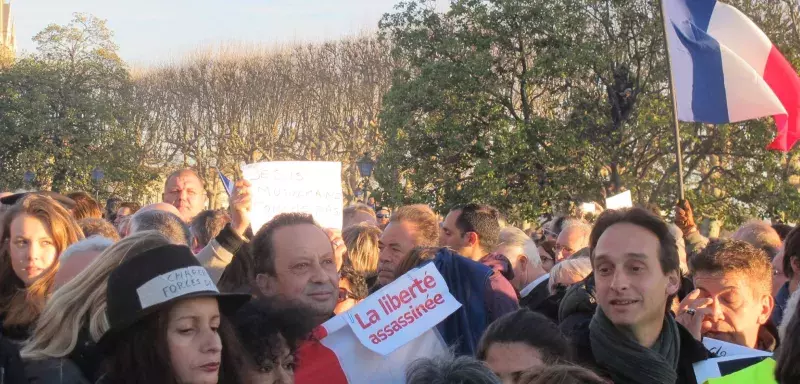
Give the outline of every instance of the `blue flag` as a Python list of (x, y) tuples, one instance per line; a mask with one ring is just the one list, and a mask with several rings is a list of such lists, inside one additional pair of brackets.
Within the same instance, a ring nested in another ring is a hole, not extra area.
[(223, 174), (218, 169), (218, 174), (223, 185), (229, 197), (232, 196), (234, 187), (234, 182), (229, 179)]

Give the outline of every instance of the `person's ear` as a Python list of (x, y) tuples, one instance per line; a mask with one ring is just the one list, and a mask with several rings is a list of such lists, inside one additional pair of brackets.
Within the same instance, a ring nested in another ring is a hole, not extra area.
[(274, 278), (265, 273), (257, 274), (256, 279), (256, 285), (260, 293), (264, 296), (268, 297), (273, 296), (274, 286), (275, 285)]
[(767, 323), (771, 316), (775, 305), (775, 301), (771, 294), (767, 293), (761, 295), (759, 304), (761, 311), (758, 318), (758, 323), (762, 325)]
[(474, 246), (478, 244), (479, 240), (477, 233), (473, 232), (467, 232), (465, 235), (467, 244), (471, 246)]
[[(800, 258), (796, 256), (791, 256), (790, 259), (790, 265), (795, 275), (800, 274)], [(784, 257), (786, 257), (785, 254)]]
[(668, 280), (666, 288), (666, 294), (669, 296), (676, 294), (680, 288), (681, 284), (681, 278), (678, 270), (669, 272), (667, 276)]
[(517, 256), (517, 263), (519, 267), (519, 268), (522, 272), (528, 268), (529, 260), (526, 255), (522, 254), (521, 254)]

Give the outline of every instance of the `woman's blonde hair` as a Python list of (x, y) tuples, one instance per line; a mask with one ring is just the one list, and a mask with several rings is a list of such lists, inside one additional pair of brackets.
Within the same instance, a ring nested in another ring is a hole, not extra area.
[(378, 241), (381, 234), (381, 230), (373, 225), (361, 223), (348, 227), (343, 231), (342, 236), (347, 248), (348, 257), (355, 271), (365, 276), (373, 275), (377, 272), (379, 253)]
[[(4, 326), (26, 326), (34, 322), (45, 305), (45, 301), (53, 286), (54, 278), (59, 266), (58, 256), (70, 245), (83, 239), (83, 234), (79, 226), (70, 213), (57, 202), (49, 197), (36, 194), (29, 194), (3, 213), (0, 242), (0, 313), (5, 314)], [(28, 288), (16, 274), (13, 269), (10, 252), (10, 228), (12, 221), (21, 215), (26, 215), (34, 217), (40, 221), (43, 226), (49, 230), (56, 249), (56, 261)]]
[(96, 342), (110, 328), (106, 315), (106, 293), (108, 278), (111, 272), (127, 258), (158, 247), (170, 244), (169, 240), (156, 231), (143, 231), (129, 236), (108, 248), (73, 279), (57, 290), (48, 301), (37, 323), (32, 337), (26, 342), (21, 351), (22, 358), (29, 359), (61, 358), (68, 355), (74, 350), (78, 341), (78, 336), (83, 327), (88, 327), (90, 338)]

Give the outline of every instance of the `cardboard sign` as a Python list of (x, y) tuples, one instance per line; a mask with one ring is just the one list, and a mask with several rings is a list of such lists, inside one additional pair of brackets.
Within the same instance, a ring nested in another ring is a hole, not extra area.
[(387, 355), (434, 327), (462, 306), (450, 293), (445, 281), (433, 263), (428, 263), (426, 266), (410, 271), (393, 282), (370, 296), (347, 312), (348, 322), (359, 340), (367, 348), (382, 355)]
[(612, 210), (629, 208), (633, 207), (631, 191), (627, 191), (620, 194), (610, 197), (606, 199), (606, 209)]
[(707, 349), (719, 357), (744, 356), (772, 356), (772, 353), (754, 349), (731, 343), (707, 337), (704, 337), (702, 342)]
[(298, 212), (311, 214), (322, 227), (341, 229), (342, 223), (343, 200), (341, 174), (341, 162), (264, 162), (242, 166), (243, 177), (252, 184), (252, 201), (251, 221), (255, 232), (275, 216), (282, 213)]

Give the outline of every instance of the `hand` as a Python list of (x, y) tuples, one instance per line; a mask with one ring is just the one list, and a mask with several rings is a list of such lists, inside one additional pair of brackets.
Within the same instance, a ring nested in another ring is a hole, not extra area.
[(696, 225), (694, 220), (693, 211), (691, 206), (688, 200), (682, 200), (676, 204), (675, 209), (675, 223), (682, 231), (685, 236), (690, 233), (696, 229)]
[(327, 228), (323, 230), (328, 236), (334, 249), (334, 252), (336, 260), (337, 271), (341, 269), (343, 262), (344, 255), (347, 251), (346, 245), (342, 237), (340, 230), (331, 228)]
[(698, 298), (700, 294), (700, 290), (696, 289), (685, 297), (683, 301), (679, 304), (678, 311), (676, 315), (676, 321), (685, 327), (693, 336), (697, 341), (702, 341), (702, 337), (703, 323), (706, 316), (712, 316), (713, 310), (710, 306), (714, 301), (709, 298)]
[(231, 229), (244, 239), (245, 233), (250, 225), (250, 214), (252, 207), (251, 185), (249, 181), (242, 179), (236, 182), (234, 188), (230, 201), (231, 221)]

